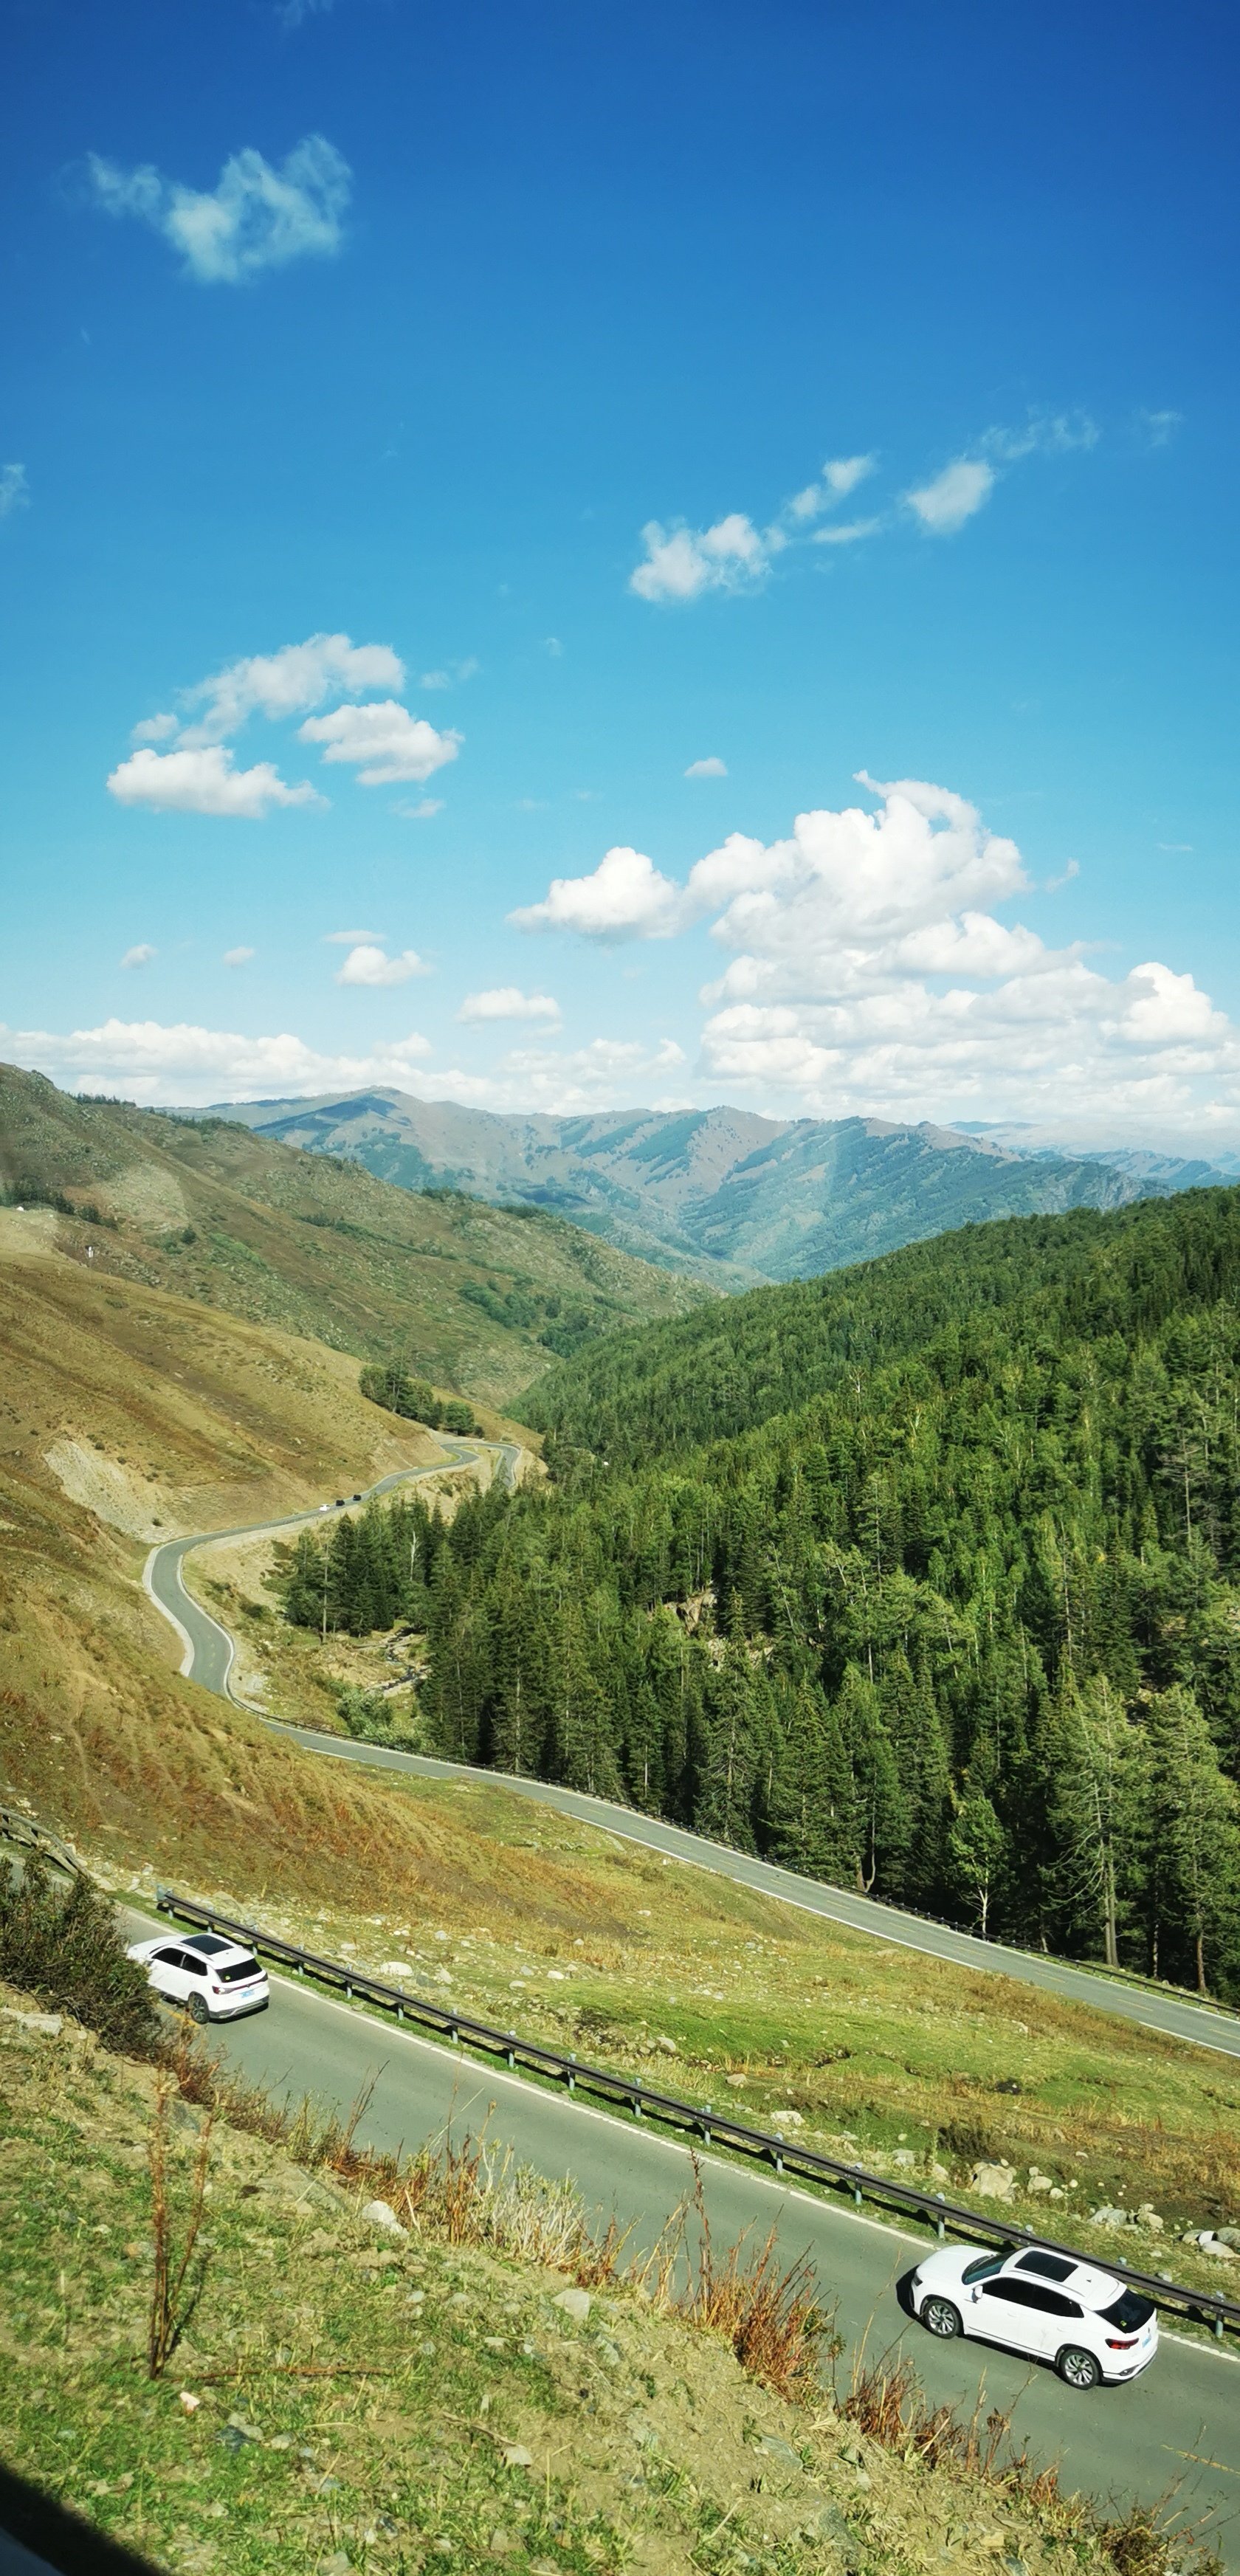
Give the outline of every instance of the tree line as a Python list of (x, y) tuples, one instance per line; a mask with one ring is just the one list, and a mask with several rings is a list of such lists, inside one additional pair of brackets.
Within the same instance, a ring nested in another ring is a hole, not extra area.
[[(288, 1616), (363, 1632), (405, 1620), (427, 1640), (419, 1722), (432, 1750), (613, 1795), (794, 1867), (1010, 1937), (1240, 1995), (1240, 1237), (1236, 1193), (1216, 1192), (1129, 1211), (969, 1230), (839, 1278), (768, 1292), (625, 1337), (559, 1372), (544, 1396), (556, 1470), (549, 1484), (467, 1500), (450, 1523), (405, 1500), (301, 1540), (289, 1571)], [(729, 1366), (731, 1437), (709, 1438), (709, 1416)]]

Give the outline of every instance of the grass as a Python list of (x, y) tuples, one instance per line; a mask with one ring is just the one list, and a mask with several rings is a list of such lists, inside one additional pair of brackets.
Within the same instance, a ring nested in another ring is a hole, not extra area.
[[(892, 2404), (843, 2399), (797, 2372), (798, 2399), (777, 2394), (736, 2357), (736, 2316), (789, 2320), (802, 2289), (762, 2277), (762, 2260), (699, 2262), (686, 2291), (624, 2275), (622, 2247), (587, 2245), (568, 2196), (485, 2164), (476, 2148), (425, 2156), (404, 2172), (366, 2165), (344, 2133), (276, 2119), (255, 2102), (220, 2102), (212, 2134), (193, 2095), (211, 2091), (210, 2069), (185, 2067), (155, 2143), (163, 2074), (110, 2057), (69, 2023), (57, 2037), (28, 2027), (11, 1992), (0, 2020), (0, 2344), (6, 2353), (6, 2462), (169, 2570), (196, 2576), (322, 2576), (506, 2564), (524, 2576), (640, 2568), (792, 2576), (951, 2567), (974, 2576), (1002, 2561), (1011, 2575), (1164, 2576), (1192, 2560), (1186, 2536), (1105, 2534), (1088, 2510), (1027, 2482), (996, 2440), (990, 2464), (940, 2429), (932, 2458), (907, 2387), (893, 2438)], [(173, 2244), (182, 2243), (201, 2176), (204, 2266), (190, 2314), (155, 2377), (148, 2352), (157, 2246), (151, 2223), (153, 2171)], [(400, 2237), (367, 2221), (364, 2206), (379, 2182), (404, 2213)], [(557, 2304), (572, 2274), (594, 2282), (587, 2300)]]
[[(224, 1121), (195, 1122), (119, 1104), (85, 1103), (58, 1091), (44, 1078), (0, 1066), (0, 1155), (6, 1172), (108, 1219), (103, 1229), (75, 1216), (49, 1215), (50, 1237), (70, 1261), (85, 1268), (88, 1241), (99, 1273), (198, 1301), (288, 1333), (315, 1336), (339, 1350), (384, 1361), (398, 1356), (413, 1373), (494, 1407), (508, 1405), (563, 1349), (638, 1322), (679, 1315), (709, 1298), (709, 1290), (613, 1248), (548, 1213), (508, 1210), (446, 1192), (419, 1196), (376, 1179), (355, 1163), (298, 1151)], [(42, 1227), (43, 1213), (11, 1221), (9, 1232)]]
[[(1240, 2222), (1240, 2066), (1093, 2009), (850, 1932), (486, 1785), (406, 1781), (392, 1792), (420, 1821), (426, 1859), (418, 1900), (375, 1910), (327, 1903), (261, 1907), (267, 1929), (376, 1973), (384, 1971), (480, 2017), (633, 2073), (880, 2172), (903, 2172), (994, 2213), (970, 2184), (976, 2163), (1006, 2159), (1016, 2176), (1010, 2210), (1025, 2223), (1204, 2287), (1228, 2289), (1232, 2267), (1176, 2241), (1177, 2231)], [(1154, 2219), (1116, 2229), (1091, 2223), (1094, 2207), (1151, 2205)], [(224, 1909), (227, 1889), (197, 1890)]]

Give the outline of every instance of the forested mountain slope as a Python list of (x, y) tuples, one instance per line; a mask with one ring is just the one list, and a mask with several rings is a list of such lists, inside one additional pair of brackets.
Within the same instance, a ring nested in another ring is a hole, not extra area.
[(1042, 1152), (926, 1123), (895, 1124), (876, 1118), (778, 1121), (728, 1106), (680, 1111), (604, 1111), (585, 1116), (505, 1115), (380, 1089), (313, 1099), (241, 1103), (220, 1113), (274, 1139), (355, 1160), (383, 1179), (417, 1190), (446, 1184), (488, 1199), (547, 1207), (630, 1251), (732, 1287), (807, 1276), (970, 1222), (1085, 1205), (1104, 1209), (1221, 1175), (1163, 1157), (1156, 1171), (1109, 1169), (1106, 1158)]
[[(428, 1740), (448, 1752), (620, 1794), (736, 1843), (983, 1927), (1240, 1993), (1240, 1192), (1218, 1190), (1120, 1212), (971, 1230), (836, 1279), (765, 1292), (618, 1344), (557, 1373), (544, 1402), (559, 1479), (549, 1492), (491, 1496), (459, 1513), (451, 1532), (421, 1521), (387, 1537), (381, 1515), (332, 1570), (337, 1618), (345, 1625), (406, 1615), (429, 1631)], [(292, 1616), (322, 1581), (307, 1557), (289, 1595)]]
[(676, 1314), (703, 1300), (705, 1291), (602, 1244), (548, 1212), (499, 1208), (444, 1192), (418, 1196), (374, 1178), (354, 1162), (306, 1154), (220, 1119), (201, 1121), (63, 1094), (43, 1077), (0, 1066), (0, 1196), (51, 1205), (60, 1217), (61, 1250), (105, 1273), (153, 1286), (368, 1357), (400, 1360), (417, 1375), (502, 1406), (557, 1354), (635, 1321)]

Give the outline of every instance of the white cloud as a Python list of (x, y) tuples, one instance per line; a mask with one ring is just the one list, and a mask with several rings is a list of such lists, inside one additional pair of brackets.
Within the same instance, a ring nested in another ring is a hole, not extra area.
[(1138, 420), (1150, 447), (1157, 449), (1168, 446), (1183, 423), (1183, 413), (1173, 409), (1143, 410), (1138, 414)]
[[(236, 733), (255, 712), (272, 721), (286, 720), (316, 707), (329, 695), (357, 696), (373, 688), (404, 689), (404, 665), (390, 646), (379, 644), (354, 645), (348, 635), (319, 633), (269, 654), (243, 657), (182, 693), (181, 704), (188, 710), (203, 709), (192, 723), (182, 725), (180, 740), (187, 745), (218, 742)], [(151, 721), (165, 730), (177, 720), (161, 715)]]
[(727, 777), (728, 771), (725, 763), (717, 756), (711, 756), (691, 762), (684, 772), (685, 779), (713, 779)]
[(402, 985), (413, 977), (428, 974), (431, 970), (414, 950), (407, 950), (396, 956), (388, 956), (382, 947), (367, 942), (351, 948), (334, 980), (343, 986), (389, 987)]
[(954, 533), (982, 508), (991, 495), (996, 479), (993, 467), (982, 458), (961, 458), (947, 466), (929, 484), (907, 492), (905, 497), (927, 533), (938, 535)]
[(30, 497), (26, 471), (24, 464), (12, 462), (0, 466), (0, 518), (7, 516), (19, 507), (29, 506)]
[(153, 962), (158, 953), (156, 947), (146, 942), (131, 947), (125, 952), (120, 961), (122, 968), (127, 970), (140, 969)]
[(241, 945), (224, 952), (222, 962), (229, 968), (238, 969), (251, 962), (256, 952), (252, 947)]
[(669, 936), (677, 926), (680, 890), (652, 866), (651, 859), (630, 847), (612, 847), (593, 873), (576, 879), (554, 879), (543, 902), (516, 910), (507, 917), (512, 925), (527, 931), (563, 929), (602, 941)]
[(831, 523), (814, 531), (812, 541), (818, 545), (846, 545), (861, 541), (878, 532), (883, 524), (879, 517), (851, 521)]
[(796, 494), (786, 506), (786, 515), (798, 523), (812, 520), (850, 494), (877, 466), (877, 457), (871, 453), (826, 461), (823, 467), (821, 482), (812, 483)]
[(131, 730), (131, 740), (136, 744), (152, 744), (168, 740), (179, 732), (179, 722), (174, 713), (161, 712), (139, 722)]
[(552, 634), (544, 638), (544, 649), (550, 658), (562, 658), (564, 648), (561, 640)]
[(234, 769), (232, 752), (217, 745), (160, 754), (147, 747), (136, 751), (107, 777), (108, 792), (126, 807), (144, 807), (154, 812), (175, 812), (254, 819), (262, 818), (271, 808), (319, 805), (325, 801), (308, 782), (289, 787), (270, 762), (261, 762), (242, 772)]
[(474, 656), (461, 660), (422, 674), (417, 685), (424, 690), (441, 691), (466, 682), (478, 672), (481, 666)]
[(871, 453), (828, 461), (823, 467), (823, 477), (833, 497), (837, 499), (847, 497), (863, 479), (867, 478), (877, 467), (877, 456)]
[(386, 932), (360, 928), (338, 930), (324, 936), (324, 944), (350, 947), (360, 944), (382, 945), (386, 939)]
[(526, 994), (515, 986), (481, 991), (465, 996), (456, 1015), (458, 1021), (466, 1023), (485, 1023), (501, 1021), (542, 1021), (558, 1025), (561, 1007), (554, 998), (545, 994)]
[(320, 134), (306, 136), (276, 169), (254, 148), (243, 149), (225, 163), (214, 191), (200, 191), (164, 177), (151, 164), (125, 169), (91, 152), (87, 158), (88, 188), (97, 207), (116, 217), (134, 216), (159, 232), (184, 259), (186, 274), (201, 283), (238, 283), (302, 257), (333, 255), (339, 248), (351, 190), (351, 171), (340, 153)]
[(424, 797), (414, 802), (398, 802), (390, 809), (404, 819), (429, 820), (445, 809), (443, 798)]
[(80, 1080), (122, 1089), (132, 1099), (201, 1105), (219, 1099), (293, 1096), (378, 1083), (401, 1085), (432, 1050), (421, 1033), (374, 1047), (365, 1055), (327, 1054), (292, 1034), (249, 1036), (188, 1024), (126, 1023), (114, 1018), (98, 1026), (62, 1034), (0, 1028), (0, 1051), (6, 1060), (42, 1071), (71, 1088)]
[(709, 528), (699, 532), (682, 525), (668, 531), (657, 521), (648, 522), (641, 532), (646, 554), (630, 576), (629, 589), (650, 602), (687, 602), (712, 589), (734, 590), (752, 586), (765, 575), (773, 548), (770, 532), (764, 538), (743, 513), (731, 513)]
[(456, 731), (437, 731), (426, 719), (413, 717), (405, 707), (390, 699), (356, 706), (340, 706), (327, 716), (309, 718), (299, 729), (300, 739), (325, 745), (324, 761), (358, 764), (360, 784), (373, 786), (410, 781), (422, 783), (438, 768), (456, 759), (463, 737)]

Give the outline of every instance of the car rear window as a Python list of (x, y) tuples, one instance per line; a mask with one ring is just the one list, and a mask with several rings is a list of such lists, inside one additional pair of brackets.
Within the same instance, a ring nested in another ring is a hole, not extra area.
[(1126, 2331), (1134, 2331), (1144, 2326), (1155, 2313), (1154, 2306), (1150, 2300), (1129, 2289), (1125, 2289), (1113, 2304), (1099, 2312), (1106, 2321)]
[(217, 1973), (220, 1984), (228, 1984), (247, 1980), (262, 1973), (256, 1958), (248, 1957), (233, 1962), (218, 1969)]

